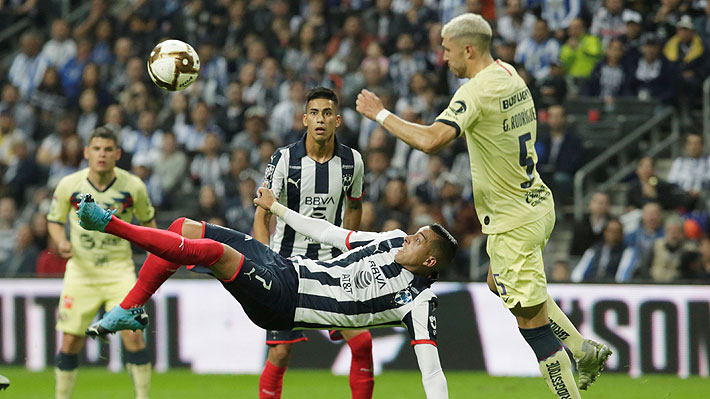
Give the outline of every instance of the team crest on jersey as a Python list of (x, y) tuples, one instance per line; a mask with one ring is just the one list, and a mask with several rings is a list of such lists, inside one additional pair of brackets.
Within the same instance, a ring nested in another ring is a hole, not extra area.
[(464, 113), (467, 109), (466, 103), (462, 100), (457, 100), (448, 108), (456, 115)]
[(342, 175), (342, 184), (345, 190), (347, 191), (353, 183), (353, 175), (349, 173), (346, 173)]
[(394, 302), (399, 305), (404, 305), (409, 302), (413, 301), (413, 296), (409, 289), (404, 289), (394, 294)]
[(267, 183), (270, 187), (272, 182), (273, 176), (275, 169), (275, 165), (271, 164), (268, 164), (265, 170), (264, 179), (266, 183)]
[(370, 272), (365, 270), (361, 270), (355, 275), (354, 280), (355, 287), (359, 289), (363, 289), (367, 287), (371, 284), (373, 280), (373, 276)]

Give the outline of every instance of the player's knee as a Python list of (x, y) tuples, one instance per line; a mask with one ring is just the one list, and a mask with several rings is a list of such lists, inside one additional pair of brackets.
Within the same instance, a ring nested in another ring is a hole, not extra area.
[(277, 344), (269, 347), (269, 357), (276, 360), (283, 362), (287, 362), (290, 358), (293, 346), (293, 344), (289, 343), (282, 344)]
[(132, 332), (134, 331), (122, 331), (121, 335), (125, 348), (129, 351), (133, 351), (133, 352), (141, 350), (146, 347), (144, 337), (141, 331)]
[[(187, 218), (182, 217), (183, 221), (181, 225), (181, 235), (185, 237), (193, 239), (197, 239), (202, 238), (203, 232), (203, 226), (202, 222), (195, 221)], [(176, 222), (180, 220), (179, 218)]]
[(68, 354), (76, 354), (80, 352), (84, 345), (85, 337), (65, 333), (63, 336), (61, 346), (61, 352)]

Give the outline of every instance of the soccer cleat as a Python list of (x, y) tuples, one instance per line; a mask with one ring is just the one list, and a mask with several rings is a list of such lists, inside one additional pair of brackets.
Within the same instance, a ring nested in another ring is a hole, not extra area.
[(128, 309), (123, 309), (118, 305), (104, 315), (102, 319), (90, 325), (86, 331), (86, 335), (94, 337), (102, 337), (108, 334), (123, 330), (142, 330), (148, 325), (149, 319), (143, 307), (135, 307)]
[(4, 376), (2, 375), (0, 375), (0, 390), (3, 390), (9, 387), (10, 385), (10, 380)]
[(593, 383), (594, 383), (597, 377), (603, 369), (606, 361), (610, 356), (612, 352), (608, 346), (596, 342), (592, 340), (586, 339), (583, 343), (582, 349), (585, 353), (583, 357), (577, 360), (577, 367), (579, 375), (578, 384), (578, 389), (585, 390)]
[(93, 198), (90, 194), (84, 194), (80, 202), (77, 213), (80, 226), (88, 230), (95, 230), (103, 232), (107, 224), (108, 224), (116, 210), (111, 211), (111, 210), (101, 208), (98, 204), (96, 204)]

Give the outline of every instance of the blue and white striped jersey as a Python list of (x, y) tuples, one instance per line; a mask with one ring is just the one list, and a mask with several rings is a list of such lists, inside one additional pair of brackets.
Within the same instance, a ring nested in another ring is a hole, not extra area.
[(299, 256), (293, 258), (299, 277), (298, 300), (294, 321), (297, 329), (324, 328), (340, 328), (397, 326), (406, 325), (413, 343), (436, 343), (436, 319), (433, 313), (437, 303), (436, 295), (429, 288), (435, 280), (435, 276), (425, 277), (413, 274), (394, 260), (396, 254), (401, 250), (406, 234), (401, 229), (382, 233), (350, 231), (341, 248), (350, 250), (331, 260), (318, 261)]
[[(305, 133), (299, 141), (277, 150), (273, 155), (265, 171), (264, 180), (266, 187), (272, 190), (279, 203), (304, 216), (325, 220), (337, 226), (342, 227), (345, 210), (345, 198), (358, 199), (363, 195), (363, 185), (364, 165), (359, 152), (336, 141), (333, 157), (328, 161), (321, 164), (306, 156)], [(271, 248), (285, 257), (300, 255), (313, 259), (329, 259), (340, 254), (340, 251), (330, 246), (316, 242), (292, 229), (282, 220), (278, 218), (275, 233), (271, 240)]]

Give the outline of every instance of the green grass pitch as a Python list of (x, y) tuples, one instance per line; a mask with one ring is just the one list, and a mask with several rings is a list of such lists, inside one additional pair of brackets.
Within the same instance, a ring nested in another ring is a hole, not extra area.
[[(686, 379), (670, 376), (645, 376), (635, 379), (620, 374), (604, 374), (588, 391), (581, 394), (586, 399), (639, 399), (660, 398), (695, 399), (710, 398), (710, 379), (695, 377)], [(210, 398), (257, 398), (258, 375), (198, 375), (186, 370), (177, 370), (166, 373), (153, 373), (151, 399)], [(451, 398), (514, 399), (551, 399), (551, 395), (541, 378), (512, 378), (492, 377), (480, 372), (446, 372)], [(318, 399), (349, 398), (348, 378), (344, 376), (334, 376), (325, 370), (294, 370), (286, 372), (283, 397), (287, 399)], [(102, 368), (81, 368), (79, 374), (73, 399), (116, 399), (133, 398), (133, 393), (129, 377), (124, 373), (112, 373)], [(32, 372), (16, 367), (2, 367), (0, 373), (11, 379), (11, 386), (5, 391), (0, 391), (0, 399), (28, 399), (53, 397), (54, 376), (52, 370)], [(376, 377), (374, 399), (403, 399), (424, 398), (419, 372), (400, 372), (388, 371)]]

